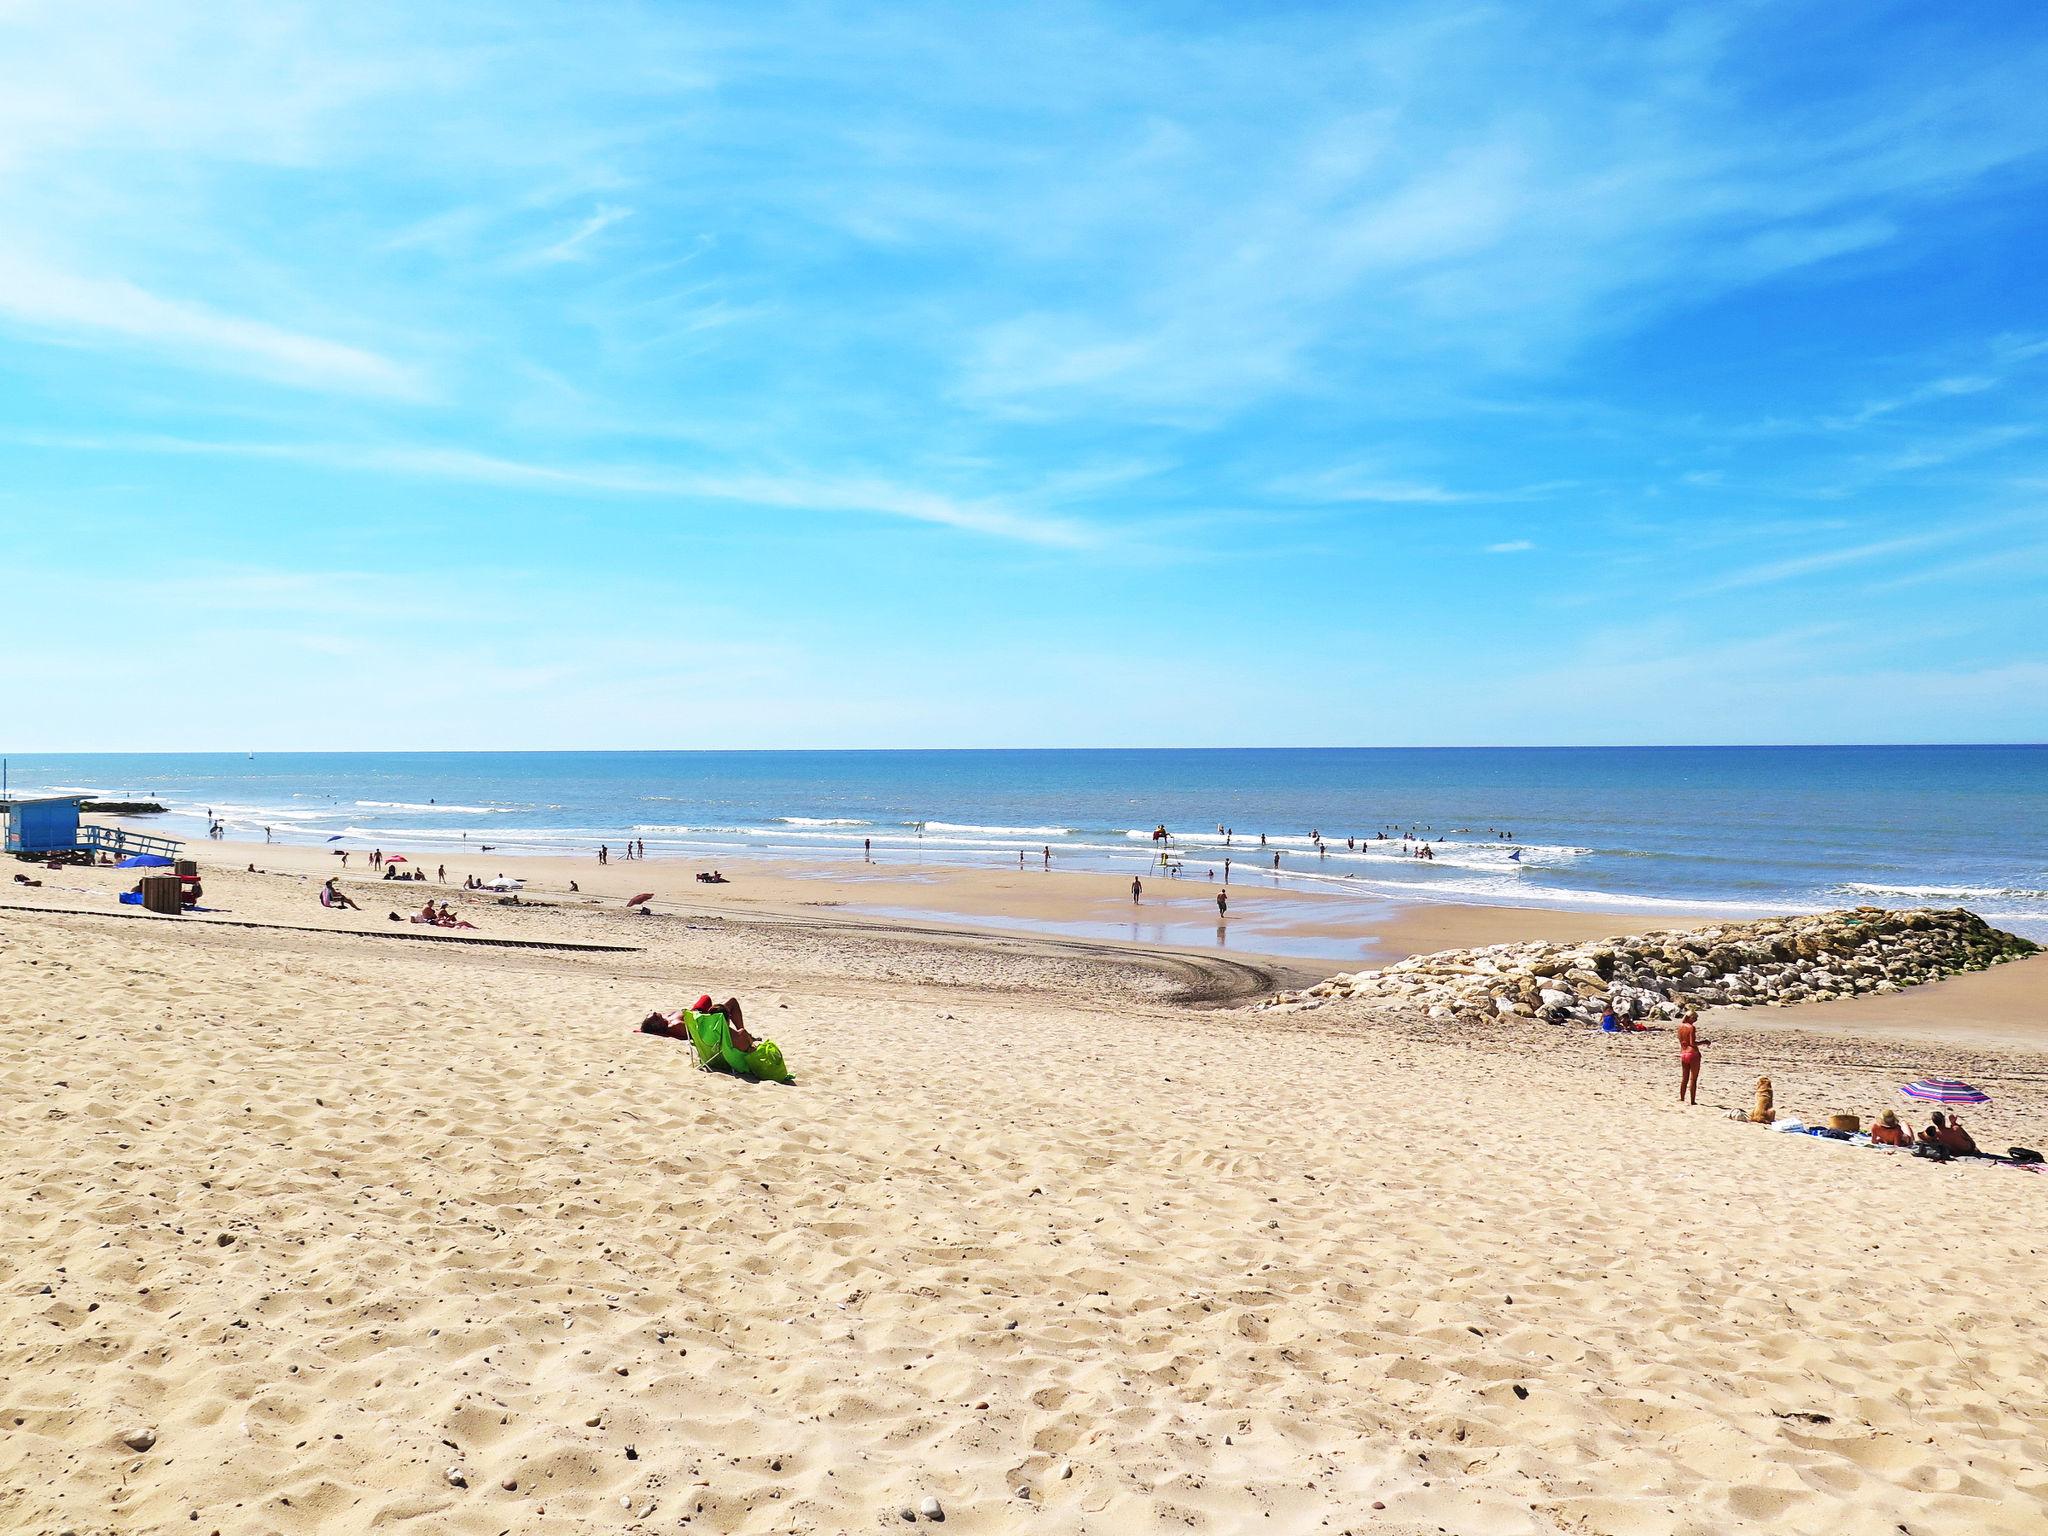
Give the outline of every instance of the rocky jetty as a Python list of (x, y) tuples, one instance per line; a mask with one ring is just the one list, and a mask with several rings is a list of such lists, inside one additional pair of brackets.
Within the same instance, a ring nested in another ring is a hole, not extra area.
[(1780, 1006), (1874, 992), (1883, 993), (2036, 953), (2038, 945), (1990, 926), (1969, 910), (1890, 910), (1864, 907), (1818, 914), (1712, 924), (1692, 931), (1667, 931), (1582, 943), (1532, 942), (1414, 956), (1380, 970), (1335, 976), (1304, 991), (1279, 995), (1266, 1007), (1296, 1009), (1349, 1000), (1424, 1012), (1430, 1017), (1475, 1022), (1510, 1017), (1559, 1023), (1596, 1022), (1609, 1006), (1625, 1018), (1675, 1018), (1686, 1009), (1730, 1005)]
[(154, 801), (135, 801), (95, 800), (87, 799), (80, 804), (80, 812), (116, 815), (153, 815), (166, 813), (166, 807)]

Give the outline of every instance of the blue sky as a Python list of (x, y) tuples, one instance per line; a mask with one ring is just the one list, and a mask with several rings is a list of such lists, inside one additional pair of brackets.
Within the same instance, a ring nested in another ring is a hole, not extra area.
[(2029, 4), (825, 7), (0, 3), (0, 499), (12, 749), (2031, 740), (2048, 739), (2048, 9)]

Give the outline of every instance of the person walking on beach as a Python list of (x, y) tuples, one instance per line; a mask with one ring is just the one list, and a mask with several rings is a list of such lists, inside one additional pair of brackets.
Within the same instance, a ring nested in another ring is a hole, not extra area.
[(447, 879), (447, 873), (444, 864), (437, 866), (437, 873), (436, 878), (437, 882), (445, 884)]
[(1132, 900), (1134, 904), (1139, 903), (1142, 893), (1142, 883), (1140, 879), (1134, 876), (1131, 885)]
[(1049, 871), (1050, 865), (1050, 849), (1048, 844), (1042, 848), (1043, 866), (1046, 871)]
[(872, 846), (871, 837), (864, 837), (863, 842), (864, 862), (872, 862)]
[(1681, 1065), (1681, 1081), (1679, 1096), (1682, 1103), (1697, 1104), (1697, 1092), (1702, 1062), (1701, 1047), (1712, 1042), (1699, 1039), (1697, 1031), (1697, 1015), (1689, 1011), (1683, 1016), (1677, 1031)]
[(1219, 915), (1219, 920), (1227, 916), (1228, 906), (1228, 896), (1226, 890), (1218, 890), (1216, 897), (1216, 903)]
[(637, 840), (637, 858), (644, 860), (645, 856), (645, 850), (644, 839)]
[(601, 845), (598, 854), (598, 861), (600, 865), (604, 865), (608, 863), (608, 845)]

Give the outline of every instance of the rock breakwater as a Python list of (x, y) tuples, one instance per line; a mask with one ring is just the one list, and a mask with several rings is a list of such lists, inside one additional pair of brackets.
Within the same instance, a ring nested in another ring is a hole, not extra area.
[(1824, 913), (1712, 924), (1690, 931), (1663, 931), (1583, 943), (1531, 942), (1413, 956), (1377, 971), (1341, 974), (1300, 992), (1281, 994), (1264, 1006), (1275, 1008), (1315, 1007), (1346, 1000), (1424, 1011), (1431, 1017), (1472, 1022), (1514, 1017), (1559, 1023), (1596, 1022), (1608, 1007), (1625, 1018), (1675, 1018), (1687, 1008), (1733, 1005), (1781, 1006), (1872, 992), (1883, 993), (2036, 953), (2038, 945), (1990, 926), (1968, 910), (1895, 910), (1863, 907)]

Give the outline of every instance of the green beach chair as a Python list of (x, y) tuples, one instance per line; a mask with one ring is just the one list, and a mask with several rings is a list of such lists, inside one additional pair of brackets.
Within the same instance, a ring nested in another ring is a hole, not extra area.
[(750, 1051), (741, 1051), (731, 1041), (729, 1024), (724, 1014), (718, 1011), (700, 1012), (685, 1010), (684, 1015), (700, 1068), (709, 1071), (721, 1071), (752, 1080), (789, 1082), (790, 1076), (778, 1047), (771, 1041), (761, 1041)]

